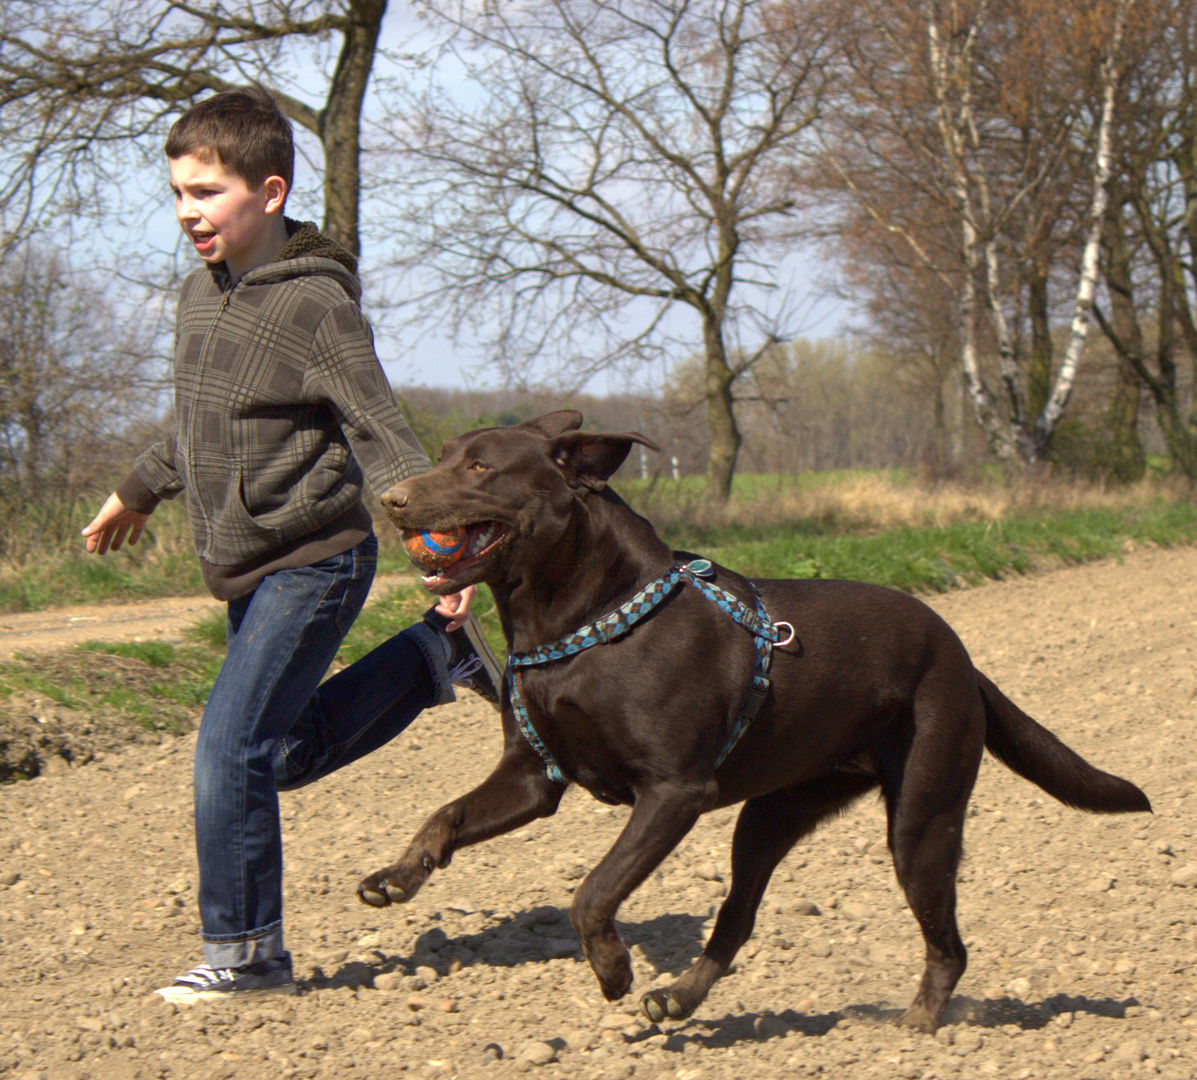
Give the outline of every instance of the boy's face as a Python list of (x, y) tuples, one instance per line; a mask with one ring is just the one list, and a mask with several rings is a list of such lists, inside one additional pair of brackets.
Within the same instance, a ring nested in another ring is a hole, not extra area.
[(177, 220), (201, 259), (210, 266), (224, 261), (234, 279), (277, 255), (279, 230), (282, 226), (282, 208), (286, 192), (286, 183), (278, 176), (268, 177), (259, 188), (251, 190), (243, 177), (229, 170), (219, 160), (209, 164), (192, 154), (169, 160), (170, 186), (175, 196)]

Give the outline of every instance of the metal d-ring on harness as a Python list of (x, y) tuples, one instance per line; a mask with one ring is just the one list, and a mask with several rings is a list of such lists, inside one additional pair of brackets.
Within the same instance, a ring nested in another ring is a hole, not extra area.
[[(512, 708), (521, 733), (544, 761), (548, 778), (559, 783), (567, 783), (558, 764), (531, 724), (520, 688), (519, 669), (563, 659), (596, 645), (609, 642), (623, 635), (672, 595), (679, 583), (688, 582), (753, 634), (757, 653), (752, 682), (747, 698), (715, 763), (715, 769), (726, 759), (758, 712), (770, 686), (768, 675), (774, 644), (789, 644), (795, 632), (789, 623), (772, 623), (758, 594), (753, 588), (754, 610), (737, 598), (705, 579), (713, 576), (712, 563), (700, 558), (672, 569), (648, 585), (618, 609), (553, 643), (528, 652), (509, 655), (507, 664)], [(782, 641), (778, 626), (789, 628), (789, 636)]]

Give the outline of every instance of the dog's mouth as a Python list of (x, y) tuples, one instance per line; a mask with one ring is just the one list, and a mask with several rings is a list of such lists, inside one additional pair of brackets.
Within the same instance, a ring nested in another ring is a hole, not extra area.
[[(510, 527), (494, 520), (473, 523), (465, 526), (467, 536), (462, 555), (448, 565), (436, 567), (423, 563), (409, 551), (409, 559), (423, 572), (422, 583), (430, 591), (452, 583), (466, 575), (469, 570), (481, 563), (498, 550), (511, 535)], [(403, 529), (404, 536), (420, 530)]]

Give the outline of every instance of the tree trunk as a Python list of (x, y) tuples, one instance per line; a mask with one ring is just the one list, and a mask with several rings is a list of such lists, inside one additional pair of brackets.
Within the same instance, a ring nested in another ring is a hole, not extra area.
[(1048, 266), (1036, 259), (1028, 281), (1028, 297), (1030, 332), (1030, 351), (1027, 378), (1027, 411), (1030, 416), (1039, 416), (1047, 401), (1050, 389), (1053, 349), (1049, 304)]
[[(1172, 334), (1163, 331), (1159, 336), (1155, 371), (1148, 367), (1145, 350), (1146, 346), (1135, 298), (1131, 251), (1127, 242), (1125, 217), (1121, 205), (1114, 205), (1107, 213), (1105, 280), (1110, 301), (1110, 317), (1102, 320), (1103, 329), (1117, 352), (1125, 370), (1121, 382), (1124, 386), (1130, 380), (1147, 386), (1154, 400), (1162, 433), (1175, 466), (1186, 476), (1197, 479), (1197, 439), (1193, 430), (1185, 421), (1180, 408), (1175, 365), (1170, 354), (1174, 339)], [(1161, 304), (1165, 323), (1171, 320), (1171, 305)]]
[(1122, 484), (1131, 483), (1142, 478), (1146, 470), (1146, 459), (1139, 436), (1138, 417), (1142, 382), (1127, 364), (1120, 362), (1115, 392), (1108, 414), (1108, 423), (1110, 440), (1102, 466), (1106, 477), (1111, 481)]
[(324, 179), (325, 216), (322, 231), (356, 255), (360, 255), (360, 181), (361, 113), (387, 0), (352, 0), (349, 6), (350, 24), (346, 29), (343, 43), (321, 118), (321, 137), (325, 156)]
[(1102, 234), (1105, 223), (1113, 165), (1113, 131), (1116, 91), (1120, 80), (1122, 41), (1130, 0), (1119, 0), (1110, 45), (1101, 69), (1102, 103), (1093, 173), (1094, 183), (1089, 215), (1089, 228), (1083, 252), (1068, 343), (1049, 398), (1034, 424), (1032, 439), (1035, 454), (1041, 458), (1046, 457), (1052, 434), (1063, 415), (1072, 392), (1088, 331), (1098, 275)]
[(706, 498), (715, 505), (725, 504), (730, 496), (733, 475), (742, 439), (734, 414), (732, 390), (733, 375), (728, 362), (721, 324), (716, 314), (708, 311), (704, 316), (705, 373), (704, 388), (710, 432), (710, 444), (706, 476)]

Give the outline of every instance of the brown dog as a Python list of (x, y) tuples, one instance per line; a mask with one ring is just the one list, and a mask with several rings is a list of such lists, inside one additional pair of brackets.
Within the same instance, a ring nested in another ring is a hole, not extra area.
[[(569, 781), (605, 800), (634, 807), (622, 834), (575, 892), (570, 918), (607, 999), (622, 997), (633, 981), (629, 955), (613, 924), (620, 903), (650, 874), (706, 811), (743, 801), (733, 840), (731, 887), (702, 956), (677, 982), (646, 994), (643, 1004), (652, 1020), (689, 1017), (748, 938), (770, 875), (797, 840), (871, 789), (880, 787), (888, 811), (888, 840), (897, 876), (926, 941), (926, 963), (921, 985), (902, 1022), (933, 1032), (966, 965), (966, 951), (955, 923), (956, 875), (967, 803), (984, 747), (1019, 774), (1070, 806), (1097, 812), (1150, 811), (1148, 799), (1134, 784), (1092, 767), (1009, 701), (973, 664), (951, 627), (919, 600), (900, 592), (849, 581), (747, 580), (721, 567), (673, 571), (694, 557), (675, 552), (605, 484), (643, 435), (580, 432), (581, 414), (560, 411), (512, 428), (478, 430), (448, 442), (435, 469), (391, 488), (382, 499), (399, 528), (470, 528), (470, 545), (462, 562), (424, 578), (434, 592), (449, 593), (471, 582), (490, 584), (511, 655), (531, 661), (504, 681), (504, 751), (494, 771), (478, 787), (430, 815), (398, 862), (364, 879), (360, 899), (377, 907), (410, 899), (437, 867), (446, 867), (455, 851), (554, 813)], [(632, 625), (591, 625), (633, 599)], [(586, 626), (605, 642), (584, 649), (571, 634)], [(663, 581), (659, 601), (634, 600), (653, 581)], [(757, 592), (768, 617), (753, 624)]]

